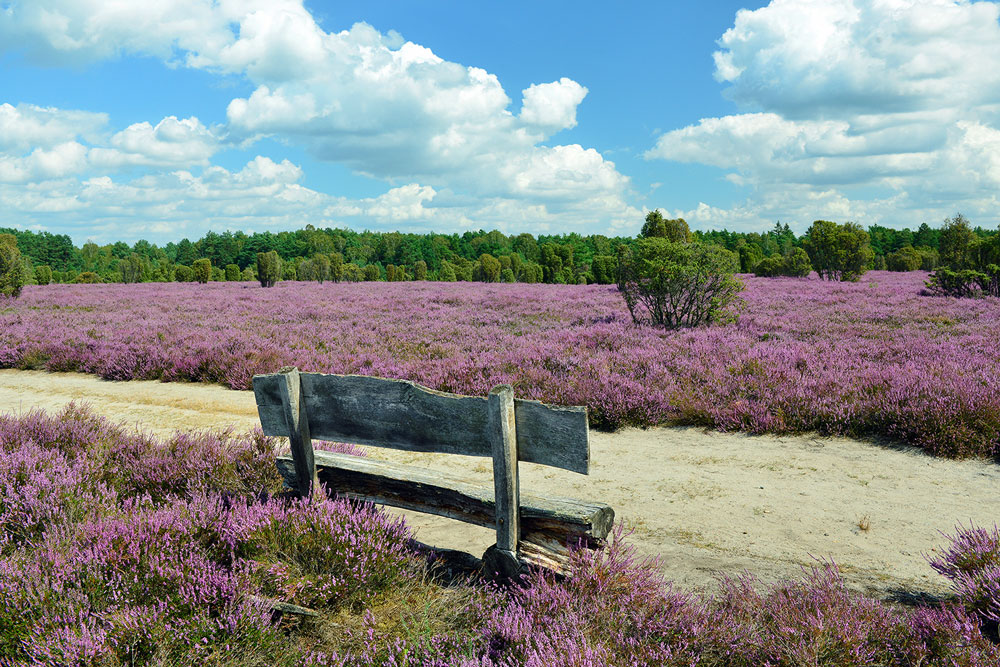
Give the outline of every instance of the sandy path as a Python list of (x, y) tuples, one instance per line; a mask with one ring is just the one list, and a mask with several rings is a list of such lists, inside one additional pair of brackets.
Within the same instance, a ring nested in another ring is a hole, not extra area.
[[(632, 540), (643, 554), (660, 556), (667, 575), (686, 588), (711, 588), (718, 573), (737, 574), (746, 569), (768, 580), (795, 576), (816, 558), (834, 559), (852, 587), (885, 596), (897, 591), (944, 593), (948, 583), (928, 567), (923, 555), (945, 542), (938, 531), (951, 532), (958, 522), (992, 526), (998, 519), (996, 499), (1000, 493), (1000, 467), (990, 462), (957, 462), (932, 458), (913, 450), (885, 448), (845, 439), (804, 436), (750, 436), (709, 432), (691, 428), (661, 428), (592, 434), (592, 473), (589, 477), (522, 463), (522, 488), (535, 493), (550, 493), (604, 501), (615, 508), (618, 518), (634, 530)], [(21, 412), (35, 407), (55, 411), (71, 401), (87, 401), (99, 414), (164, 435), (179, 429), (252, 428), (258, 422), (252, 393), (199, 384), (144, 382), (113, 383), (78, 374), (0, 370), (0, 412)], [(491, 531), (425, 515), (407, 514), (419, 539), (428, 543), (480, 553), (491, 543)], [(373, 450), (375, 456), (458, 472), (488, 483), (491, 478), (488, 460)], [(866, 516), (871, 528), (864, 532), (858, 524)]]

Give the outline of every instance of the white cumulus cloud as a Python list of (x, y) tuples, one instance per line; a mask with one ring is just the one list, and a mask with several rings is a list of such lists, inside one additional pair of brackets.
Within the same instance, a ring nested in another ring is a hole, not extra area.
[[(362, 23), (332, 33), (321, 27), (300, 0), (177, 0), (147, 4), (110, 0), (10, 0), (0, 12), (0, 44), (48, 62), (95, 60), (127, 54), (153, 55), (173, 64), (245, 76), (255, 87), (250, 95), (233, 99), (226, 108), (227, 140), (249, 142), (266, 136), (301, 145), (321, 159), (341, 163), (358, 172), (387, 181), (393, 187), (408, 183), (476, 198), (481, 210), (497, 210), (497, 201), (547, 220), (575, 198), (613, 224), (627, 216), (641, 216), (626, 201), (630, 181), (596, 151), (575, 145), (543, 145), (554, 133), (576, 126), (576, 111), (588, 89), (569, 78), (530, 86), (523, 91), (520, 114), (511, 112), (512, 101), (496, 76), (481, 68), (447, 61), (428, 48)], [(112, 145), (93, 152), (92, 160), (106, 164), (204, 165), (218, 145), (214, 131), (169, 117), (157, 124), (143, 123), (121, 131)], [(445, 215), (440, 209), (420, 214), (431, 217)]]
[(1000, 4), (959, 0), (774, 0), (764, 9), (738, 11), (733, 26), (722, 37), (715, 55), (716, 79), (729, 85), (724, 93), (748, 111), (662, 133), (645, 157), (714, 166), (726, 170), (730, 182), (753, 189), (753, 196), (727, 213), (707, 203), (688, 212), (695, 221), (708, 225), (729, 218), (753, 227), (798, 215), (799, 225), (820, 217), (856, 217), (862, 222), (917, 225), (921, 222), (936, 222), (959, 209), (985, 225), (1000, 221), (995, 192), (999, 185), (996, 154), (1000, 113)]

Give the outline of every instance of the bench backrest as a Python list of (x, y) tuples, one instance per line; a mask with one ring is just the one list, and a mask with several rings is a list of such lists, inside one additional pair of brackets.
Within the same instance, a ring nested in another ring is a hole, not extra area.
[[(488, 399), (435, 391), (412, 382), (363, 376), (299, 373), (301, 400), (312, 439), (342, 442), (420, 452), (492, 457), (491, 422)], [(586, 408), (553, 406), (534, 401), (514, 398), (517, 459), (585, 474), (589, 473), (590, 447)], [(287, 372), (253, 377), (253, 385), (264, 435), (287, 437), (289, 432), (283, 397), (287, 389)]]

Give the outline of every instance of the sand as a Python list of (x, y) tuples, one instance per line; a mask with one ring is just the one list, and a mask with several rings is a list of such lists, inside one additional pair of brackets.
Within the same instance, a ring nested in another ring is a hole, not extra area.
[[(1000, 467), (993, 462), (937, 460), (914, 449), (812, 435), (758, 436), (712, 432), (696, 428), (654, 428), (592, 433), (592, 474), (587, 476), (522, 463), (522, 490), (603, 501), (615, 508), (617, 519), (632, 531), (630, 539), (642, 555), (658, 557), (664, 573), (686, 590), (712, 590), (721, 574), (738, 575), (747, 570), (767, 581), (798, 576), (804, 568), (823, 560), (834, 560), (851, 588), (887, 598), (917, 594), (940, 595), (948, 593), (948, 582), (929, 567), (924, 556), (947, 543), (941, 532), (951, 533), (958, 523), (994, 526), (1000, 489)], [(72, 401), (89, 403), (95, 412), (136, 428), (164, 435), (187, 429), (252, 428), (258, 422), (252, 393), (201, 384), (145, 382), (109, 382), (79, 374), (0, 370), (0, 412), (19, 413), (34, 408), (56, 411)], [(480, 554), (492, 541), (488, 530), (433, 516), (405, 513), (421, 542)], [(373, 456), (448, 470), (491, 484), (489, 460), (369, 449)]]

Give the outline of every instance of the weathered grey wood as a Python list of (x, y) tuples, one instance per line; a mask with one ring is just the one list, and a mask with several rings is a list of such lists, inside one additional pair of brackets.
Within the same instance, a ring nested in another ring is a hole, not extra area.
[[(413, 451), (457, 454), (491, 457), (488, 399), (435, 391), (408, 381), (366, 377), (301, 373), (302, 394), (312, 438)], [(550, 406), (536, 401), (515, 399), (516, 437), (519, 460), (547, 465), (585, 474), (589, 473), (589, 435), (586, 408)], [(265, 435), (286, 437), (288, 433), (280, 396), (281, 375), (255, 375), (253, 382), (262, 427)]]
[(497, 535), (496, 549), (507, 552), (516, 559), (519, 536), (519, 494), (518, 461), (515, 421), (515, 412), (513, 391), (510, 386), (503, 385), (493, 389), (488, 396), (490, 439), (492, 446), (495, 506), (495, 524)]
[(290, 603), (256, 596), (249, 596), (250, 600), (257, 602), (266, 606), (271, 610), (287, 614), (312, 617), (318, 617), (319, 613), (315, 610)]
[(300, 373), (296, 368), (288, 368), (280, 373), (279, 393), (285, 425), (285, 431), (289, 439), (295, 466), (296, 480), (295, 488), (301, 496), (308, 497), (314, 488), (318, 486), (307, 410), (301, 396)]
[[(454, 475), (420, 467), (316, 450), (315, 459), (319, 480), (331, 492), (350, 498), (438, 515), (489, 528), (495, 527), (493, 489), (473, 484)], [(521, 549), (528, 542), (556, 551), (569, 546), (599, 547), (610, 533), (614, 519), (614, 509), (604, 504), (566, 498), (537, 496), (522, 494), (520, 498)], [(277, 466), (289, 487), (295, 483), (294, 467), (290, 455), (277, 456)]]

